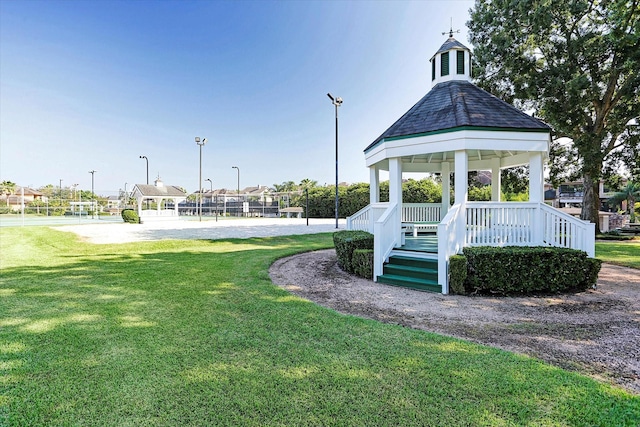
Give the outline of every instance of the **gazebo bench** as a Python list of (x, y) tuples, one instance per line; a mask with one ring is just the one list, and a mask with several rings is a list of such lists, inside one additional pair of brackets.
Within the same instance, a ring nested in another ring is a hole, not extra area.
[(422, 231), (432, 232), (436, 233), (439, 222), (402, 222), (402, 228), (403, 232), (412, 233), (413, 237), (418, 237), (419, 232)]

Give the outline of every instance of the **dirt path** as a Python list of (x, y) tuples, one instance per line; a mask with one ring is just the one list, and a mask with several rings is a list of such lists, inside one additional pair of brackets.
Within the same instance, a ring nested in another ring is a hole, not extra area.
[(589, 375), (617, 384), (636, 394), (640, 394), (640, 271), (603, 263), (596, 289), (577, 294), (546, 297), (504, 298), (470, 297), (423, 292), (380, 284), (346, 274), (337, 265), (334, 249), (302, 254), (279, 260), (270, 268), (270, 277), (274, 283), (299, 296), (340, 312), (434, 332), (537, 357), (557, 366)]

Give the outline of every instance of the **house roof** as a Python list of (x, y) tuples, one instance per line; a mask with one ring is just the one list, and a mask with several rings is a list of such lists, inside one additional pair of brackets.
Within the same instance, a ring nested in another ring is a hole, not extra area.
[(364, 151), (366, 152), (384, 140), (421, 136), (425, 134), (443, 131), (470, 128), (492, 130), (508, 130), (550, 132), (550, 127), (543, 122), (530, 116), (511, 105), (467, 81), (459, 80), (452, 80), (437, 84), (417, 103), (372, 143)]
[(136, 184), (137, 189), (143, 196), (154, 197), (186, 197), (186, 193), (178, 186), (167, 186), (169, 185), (160, 186), (141, 184)]

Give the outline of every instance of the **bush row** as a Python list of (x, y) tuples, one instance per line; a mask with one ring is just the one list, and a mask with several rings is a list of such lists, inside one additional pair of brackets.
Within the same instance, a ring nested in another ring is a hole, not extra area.
[(463, 294), (486, 294), (511, 296), (529, 294), (546, 294), (564, 292), (579, 292), (595, 286), (602, 261), (587, 257), (587, 252), (564, 248), (538, 247), (513, 247), (468, 247), (463, 249), (463, 256), (454, 256), (450, 258), (450, 289), (452, 293)]
[(374, 239), (372, 234), (364, 231), (343, 230), (334, 233), (333, 238), (339, 267), (343, 270), (349, 273), (356, 274), (362, 277), (372, 277), (373, 266), (373, 245)]

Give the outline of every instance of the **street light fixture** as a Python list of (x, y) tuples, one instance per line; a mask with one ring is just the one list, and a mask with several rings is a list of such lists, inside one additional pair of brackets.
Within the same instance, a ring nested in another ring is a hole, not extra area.
[(338, 211), (339, 207), (338, 184), (338, 107), (342, 105), (343, 101), (341, 97), (334, 98), (330, 93), (327, 93), (327, 96), (331, 99), (332, 103), (335, 107), (335, 167), (336, 171), (335, 196), (335, 215), (336, 229), (338, 229)]
[[(240, 201), (240, 171), (239, 167), (235, 166), (232, 166), (232, 169), (237, 169), (237, 203), (241, 202)], [(240, 216), (240, 212), (238, 207), (238, 216)]]
[(94, 174), (98, 171), (94, 170), (92, 170), (88, 172), (92, 175), (91, 179), (91, 183), (92, 203), (92, 219), (94, 219), (94, 215), (96, 208), (95, 203), (94, 184)]
[(199, 213), (199, 221), (203, 220), (202, 219), (202, 147), (206, 144), (207, 140), (206, 138), (201, 139), (200, 137), (195, 137), (195, 141), (199, 147), (199, 187), (198, 185), (199, 191), (199, 205), (198, 209)]

